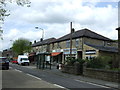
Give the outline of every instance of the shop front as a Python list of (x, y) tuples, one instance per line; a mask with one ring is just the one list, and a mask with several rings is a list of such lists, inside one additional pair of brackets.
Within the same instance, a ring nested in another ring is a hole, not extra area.
[[(64, 58), (64, 65), (67, 59), (68, 60), (70, 57), (70, 49), (65, 49), (63, 50)], [(72, 56), (71, 54), (72, 59), (76, 59), (77, 57), (77, 50), (78, 49), (74, 48), (72, 50)]]
[(62, 63), (62, 52), (53, 52), (51, 54), (53, 66), (54, 65), (61, 63)]

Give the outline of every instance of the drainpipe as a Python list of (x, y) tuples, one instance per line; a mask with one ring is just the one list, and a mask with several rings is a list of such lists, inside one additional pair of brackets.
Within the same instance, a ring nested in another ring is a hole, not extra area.
[(118, 29), (118, 55), (119, 67), (120, 69), (120, 27), (116, 28), (117, 31)]

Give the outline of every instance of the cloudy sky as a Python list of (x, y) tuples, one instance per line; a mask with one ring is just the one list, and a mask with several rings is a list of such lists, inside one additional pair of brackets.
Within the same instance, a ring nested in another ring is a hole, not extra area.
[(87, 28), (91, 30), (107, 37), (111, 39), (116, 39), (118, 38), (116, 29), (114, 28), (118, 27), (118, 0), (31, 0), (31, 7), (25, 7), (17, 6), (16, 4), (12, 3), (13, 4), (8, 4), (7, 7), (10, 11), (10, 13), (11, 15), (5, 19), (5, 22), (3, 26), (4, 32), (3, 34), (4, 40), (0, 42), (1, 45), (0, 50), (3, 50), (11, 47), (13, 42), (19, 38), (26, 38), (33, 42), (35, 40), (39, 41), (42, 36), (42, 30), (38, 29), (40, 30), (35, 29), (36, 26), (40, 28), (44, 29), (44, 37), (45, 39), (53, 37), (58, 38), (70, 32), (70, 22), (73, 22), (73, 29), (74, 27), (76, 31), (85, 28)]

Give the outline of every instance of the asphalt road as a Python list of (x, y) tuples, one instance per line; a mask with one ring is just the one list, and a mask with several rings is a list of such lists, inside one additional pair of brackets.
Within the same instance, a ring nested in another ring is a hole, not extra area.
[[(3, 87), (15, 87), (19, 88), (23, 87), (28, 88), (28, 87), (37, 88), (35, 87), (41, 88), (42, 86), (48, 88), (54, 88), (52, 87), (56, 88), (56, 87), (68, 89), (79, 89), (84, 88), (89, 89), (93, 89), (97, 90), (95, 89), (108, 90), (114, 90), (109, 88), (98, 86), (100, 85), (94, 85), (79, 81), (80, 80), (75, 80), (71, 78), (67, 77), (60, 76), (52, 73), (49, 73), (44, 70), (35, 69), (27, 68), (24, 66), (17, 65), (15, 64), (11, 64), (12, 69), (11, 69), (7, 71), (3, 71), (2, 76), (3, 74)], [(43, 83), (47, 83), (46, 85)], [(29, 67), (28, 65), (27, 67)], [(23, 82), (25, 83), (22, 83)]]

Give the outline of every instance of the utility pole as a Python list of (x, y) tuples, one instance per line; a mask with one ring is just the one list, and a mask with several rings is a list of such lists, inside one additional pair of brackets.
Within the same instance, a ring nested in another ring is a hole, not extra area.
[(116, 28), (117, 31), (118, 29), (118, 55), (119, 67), (120, 69), (120, 27)]
[(70, 22), (70, 32), (71, 30), (70, 37), (70, 59), (72, 59), (72, 22)]

